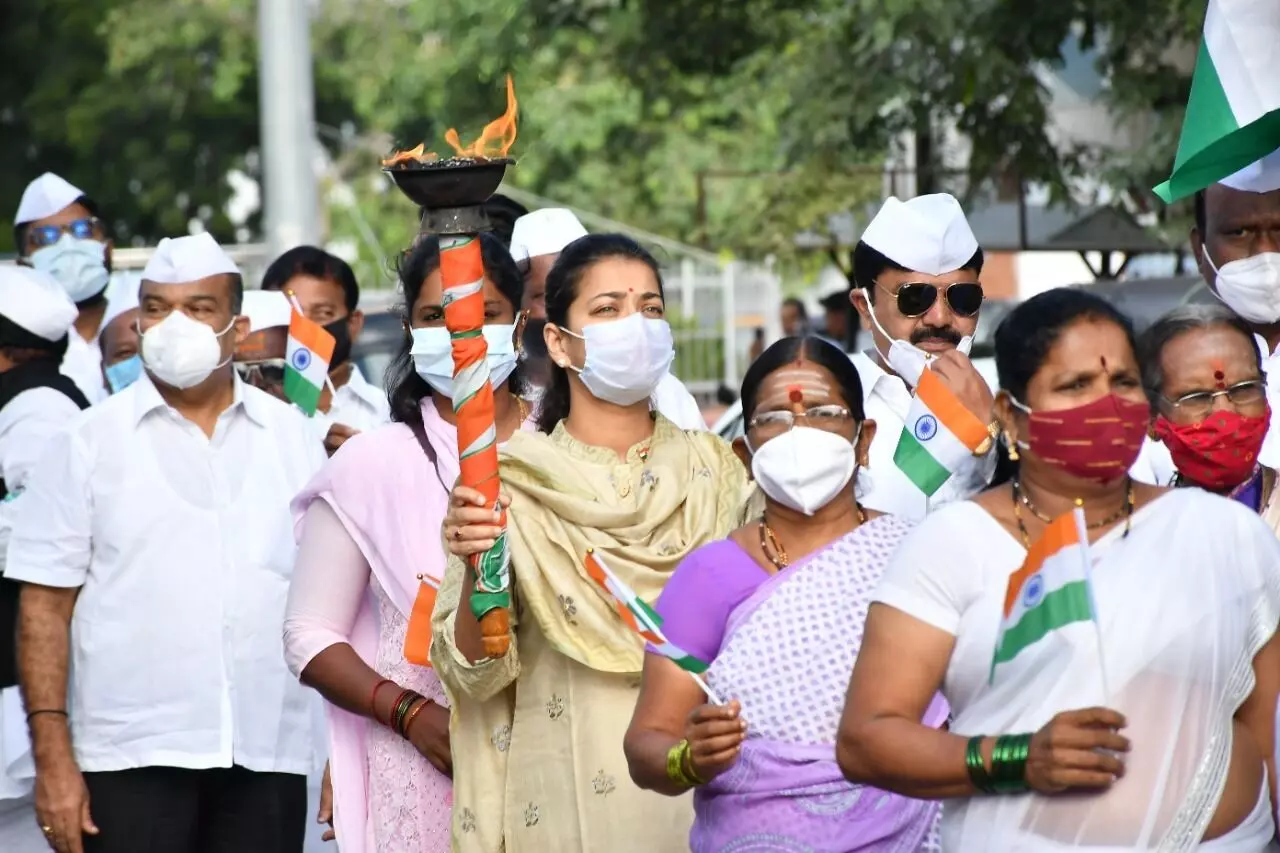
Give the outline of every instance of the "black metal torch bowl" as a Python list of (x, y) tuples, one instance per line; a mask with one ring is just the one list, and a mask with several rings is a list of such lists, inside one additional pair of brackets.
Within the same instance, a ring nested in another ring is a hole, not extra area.
[(507, 166), (515, 163), (513, 159), (452, 158), (425, 162), (411, 161), (383, 168), (399, 189), (414, 203), (427, 210), (480, 206), (496, 191), (502, 180)]

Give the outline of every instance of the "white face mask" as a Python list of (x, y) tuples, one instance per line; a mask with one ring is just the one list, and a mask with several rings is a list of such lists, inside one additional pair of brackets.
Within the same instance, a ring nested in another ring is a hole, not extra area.
[(585, 341), (585, 363), (582, 369), (569, 365), (579, 376), (589, 392), (598, 399), (621, 406), (630, 406), (650, 397), (663, 377), (667, 374), (674, 359), (674, 348), (671, 328), (666, 320), (645, 317), (637, 312), (619, 320), (600, 322), (585, 326), (581, 335), (560, 327), (562, 332)]
[[(889, 353), (885, 354), (873, 343), (877, 352), (893, 371), (912, 387), (917, 385), (924, 370), (937, 356), (906, 341), (894, 338), (884, 329), (878, 320), (873, 304), (867, 300), (868, 314), (875, 328), (890, 341)], [(962, 337), (955, 350), (966, 356), (970, 353), (973, 343), (973, 336), (967, 335)], [(864, 291), (861, 298), (868, 299)]]
[(164, 384), (179, 389), (187, 389), (201, 383), (217, 369), (229, 363), (232, 358), (223, 359), (219, 339), (234, 327), (235, 317), (222, 332), (215, 332), (210, 326), (193, 319), (179, 310), (172, 310), (168, 316), (141, 335), (141, 354), (147, 371)]
[(71, 300), (80, 303), (102, 292), (108, 284), (109, 276), (105, 261), (106, 245), (98, 240), (76, 238), (64, 232), (54, 245), (44, 247), (32, 253), (29, 259), (32, 267), (48, 273), (60, 283)]
[[(449, 399), (454, 397), (454, 366), (449, 332), (446, 327), (413, 328), (411, 353), (416, 372), (436, 392)], [(496, 388), (507, 380), (516, 367), (517, 359), (513, 339), (515, 326), (508, 324), (495, 324), (482, 326), (482, 333), (487, 345), (487, 358), (492, 386)]]
[(1214, 270), (1216, 295), (1230, 308), (1246, 320), (1256, 323), (1272, 323), (1280, 321), (1280, 253), (1266, 252), (1226, 263), (1219, 268), (1215, 265), (1206, 248), (1203, 255), (1210, 268)]
[(796, 426), (787, 432), (770, 439), (753, 452), (751, 468), (753, 477), (767, 496), (774, 501), (806, 515), (811, 516), (845, 490), (857, 467), (855, 445), (839, 434), (810, 427)]

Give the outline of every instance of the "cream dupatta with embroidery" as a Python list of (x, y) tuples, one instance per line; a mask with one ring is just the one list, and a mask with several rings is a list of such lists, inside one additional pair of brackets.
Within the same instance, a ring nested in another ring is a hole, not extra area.
[(684, 432), (657, 415), (653, 437), (620, 459), (613, 452), (577, 442), (559, 425), (552, 434), (515, 434), (501, 454), (501, 477), (513, 501), (509, 514), (514, 600), (512, 649), (505, 657), (471, 664), (456, 650), (453, 627), (465, 570), (459, 560), (450, 561), (433, 616), (432, 660), (455, 708), (450, 727), (455, 758), (453, 848), (462, 853), (519, 853), (557, 850), (660, 851), (685, 849), (692, 820), (692, 802), (639, 790), (629, 778), (621, 743), (637, 697), (644, 646), (619, 620), (603, 592), (586, 576), (582, 558), (590, 547), (607, 555), (610, 567), (646, 600), (654, 601), (677, 564), (692, 550), (726, 535), (740, 523), (747, 492), (747, 473), (725, 442), (706, 432)]

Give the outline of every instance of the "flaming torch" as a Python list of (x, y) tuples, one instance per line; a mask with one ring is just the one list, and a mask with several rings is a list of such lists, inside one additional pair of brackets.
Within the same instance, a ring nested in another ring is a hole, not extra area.
[[(482, 332), (485, 316), (483, 286), (484, 270), (478, 233), (491, 228), (482, 205), (499, 186), (507, 166), (514, 161), (506, 156), (516, 137), (517, 103), (511, 78), (507, 76), (507, 112), (487, 125), (473, 144), (464, 147), (453, 128), (444, 135), (455, 154), (443, 159), (421, 146), (394, 154), (381, 164), (400, 190), (422, 209), (420, 235), (439, 237), (445, 325), (450, 333), (454, 368), (454, 400), (460, 461), (460, 483), (480, 491), (494, 509), (504, 530), (491, 550), (471, 559), (476, 579), (470, 607), (480, 623), (484, 650), (489, 657), (503, 656), (509, 649), (509, 558), (505, 512), (498, 508), (499, 484), (494, 399), (487, 359), (487, 346)], [(430, 639), (430, 619), (436, 596), (436, 581), (419, 575), (421, 582), (410, 619), (404, 654), (409, 661), (426, 666)]]

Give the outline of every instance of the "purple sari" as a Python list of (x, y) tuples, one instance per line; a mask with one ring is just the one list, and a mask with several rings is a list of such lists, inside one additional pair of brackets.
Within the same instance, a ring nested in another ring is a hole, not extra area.
[[(914, 853), (935, 843), (939, 805), (846, 782), (834, 758), (836, 734), (871, 595), (895, 547), (912, 526), (906, 521), (883, 515), (771, 577), (733, 542), (717, 542), (688, 557), (686, 578), (678, 568), (659, 605), (670, 639), (690, 652), (714, 658), (705, 678), (718, 695), (740, 700), (749, 732), (738, 761), (728, 772), (695, 791), (695, 824), (691, 833), (692, 853)], [(938, 696), (926, 714), (925, 723), (939, 727), (947, 717), (947, 704)]]

